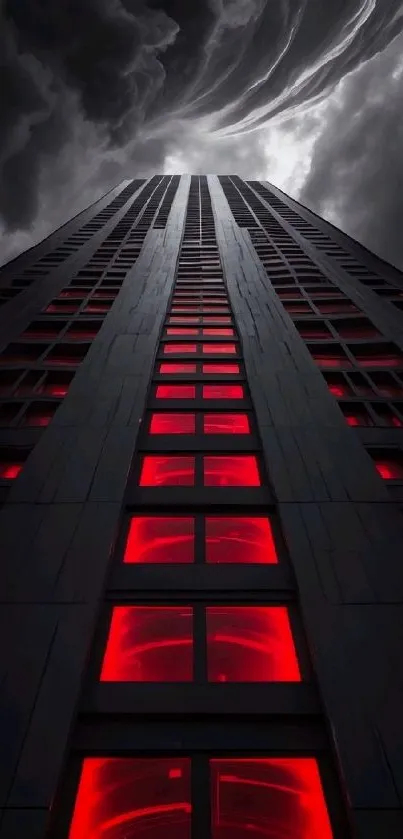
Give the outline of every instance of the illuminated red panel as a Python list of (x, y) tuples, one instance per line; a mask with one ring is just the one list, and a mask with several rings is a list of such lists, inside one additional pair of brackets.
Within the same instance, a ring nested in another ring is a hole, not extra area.
[(112, 303), (90, 303), (85, 307), (84, 311), (87, 313), (100, 314), (108, 312), (110, 310)]
[(357, 362), (362, 367), (387, 367), (385, 368), (403, 366), (403, 357), (396, 353), (397, 354), (383, 355), (376, 355), (360, 356), (356, 355)]
[(71, 290), (65, 289), (67, 290), (64, 290), (59, 294), (57, 299), (70, 298), (74, 298), (83, 299), (88, 295), (88, 291), (86, 290), (80, 291), (77, 289)]
[(143, 457), (139, 486), (146, 487), (177, 486), (194, 486), (195, 474), (195, 458), (183, 456), (158, 456), (148, 455)]
[(166, 330), (166, 334), (169, 336), (194, 336), (199, 334), (199, 330), (197, 328), (173, 327), (168, 327)]
[(212, 344), (202, 344), (202, 350), (203, 354), (212, 354), (219, 355), (223, 354), (230, 355), (235, 355), (237, 351), (236, 345), (227, 343), (217, 344), (210, 343)]
[(168, 343), (164, 345), (164, 354), (189, 354), (196, 353), (197, 349), (197, 344), (190, 344), (182, 343), (178, 344), (172, 343)]
[(227, 316), (211, 316), (207, 318), (202, 318), (202, 322), (206, 322), (207, 321), (211, 323), (218, 324), (230, 324), (231, 322), (231, 317)]
[(35, 427), (46, 427), (51, 421), (55, 410), (47, 409), (42, 410), (38, 407), (39, 408), (34, 408), (28, 409), (23, 419), (23, 423), (28, 426)]
[(84, 758), (68, 839), (166, 839), (170, 834), (177, 839), (191, 839), (191, 827), (190, 760), (185, 758), (91, 758)]
[(206, 456), (203, 458), (204, 474), (204, 486), (218, 486), (222, 487), (227, 486), (260, 486), (261, 484), (256, 457), (252, 455), (228, 455), (224, 456)]
[(45, 312), (48, 313), (73, 313), (77, 311), (79, 304), (76, 305), (72, 304), (67, 304), (59, 303), (61, 304), (53, 303), (55, 304), (50, 304), (46, 307)]
[(137, 516), (131, 519), (129, 531), (124, 554), (124, 563), (144, 563), (151, 564), (192, 563), (194, 559), (194, 519), (190, 517), (169, 517), (147, 516)]
[(269, 519), (265, 517), (206, 517), (206, 559), (207, 563), (268, 564), (278, 564), (277, 554)]
[(239, 364), (219, 364), (209, 363), (202, 365), (202, 370), (203, 374), (240, 374), (240, 369)]
[(372, 426), (373, 423), (371, 418), (365, 409), (358, 406), (355, 408), (345, 408), (342, 404), (341, 406), (343, 415), (348, 425), (353, 427), (360, 426)]
[(217, 328), (211, 327), (213, 328), (203, 328), (202, 334), (206, 336), (218, 337), (220, 336), (225, 337), (234, 336), (234, 330), (231, 328)]
[(156, 389), (156, 399), (195, 399), (196, 389), (194, 385), (179, 385), (158, 385)]
[(403, 463), (398, 462), (390, 458), (390, 459), (386, 457), (375, 461), (375, 465), (377, 470), (382, 478), (386, 480), (399, 480), (403, 479)]
[(116, 606), (113, 610), (107, 643), (99, 681), (128, 682), (178, 682), (191, 681), (193, 676), (193, 634), (192, 630), (193, 612), (191, 607), (139, 606)]
[(19, 463), (0, 463), (0, 479), (7, 480), (13, 480), (17, 478), (23, 468), (23, 464)]
[(222, 399), (231, 400), (244, 398), (244, 390), (242, 385), (220, 385), (203, 385), (202, 389), (203, 399)]
[(351, 366), (351, 363), (346, 355), (343, 353), (332, 355), (321, 355), (311, 351), (312, 356), (315, 361), (319, 367), (328, 368), (332, 368), (347, 367)]
[(250, 434), (250, 426), (248, 416), (247, 414), (240, 414), (217, 413), (213, 414), (205, 414), (203, 420), (203, 428), (204, 434)]
[(251, 606), (215, 606), (206, 608), (208, 678), (209, 682), (266, 682), (270, 681), (289, 682), (302, 681), (292, 635), (287, 608), (282, 606), (255, 607)]
[(330, 823), (317, 762), (314, 758), (271, 758), (215, 759), (210, 761), (211, 782), (212, 818), (211, 839), (248, 839), (252, 836), (259, 836), (263, 839), (333, 839), (333, 832)]
[(331, 394), (336, 397), (342, 397), (350, 392), (348, 388), (341, 385), (335, 385), (330, 384), (328, 387)]
[(164, 374), (191, 374), (196, 373), (196, 364), (176, 363), (161, 363), (159, 367), (159, 373)]
[(36, 389), (40, 393), (45, 393), (52, 396), (62, 398), (67, 394), (68, 390), (68, 385), (60, 384), (46, 384)]
[(174, 317), (169, 317), (168, 322), (171, 324), (192, 324), (201, 322), (199, 317), (185, 316), (172, 316)]
[(152, 415), (149, 432), (151, 434), (195, 434), (195, 414), (187, 413), (156, 413)]

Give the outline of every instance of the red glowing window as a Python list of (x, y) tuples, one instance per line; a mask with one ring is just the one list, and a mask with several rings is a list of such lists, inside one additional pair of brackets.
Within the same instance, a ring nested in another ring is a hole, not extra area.
[(229, 307), (225, 306), (210, 306), (204, 305), (201, 310), (203, 314), (210, 313), (218, 315), (219, 314), (230, 314), (230, 310)]
[(337, 353), (330, 354), (325, 354), (316, 352), (312, 346), (310, 349), (313, 358), (319, 367), (325, 368), (329, 368), (350, 367), (351, 363), (347, 356), (341, 351)]
[(68, 389), (68, 384), (59, 384), (45, 383), (44, 385), (37, 388), (37, 393), (45, 393), (52, 396), (62, 398), (67, 395)]
[(127, 682), (180, 682), (191, 681), (193, 677), (193, 612), (190, 607), (140, 606), (118, 606), (113, 609), (111, 623), (100, 677), (100, 681)]
[(180, 486), (194, 486), (195, 474), (195, 458), (183, 456), (160, 456), (146, 455), (143, 459), (139, 483), (140, 486), (145, 487)]
[(172, 343), (168, 343), (164, 345), (164, 354), (189, 354), (196, 353), (197, 349), (197, 345), (193, 344), (179, 343), (180, 344)]
[(131, 519), (129, 531), (124, 554), (124, 563), (145, 563), (149, 564), (190, 563), (194, 562), (194, 519), (190, 517), (169, 517), (147, 516), (137, 516)]
[(203, 420), (203, 428), (204, 434), (250, 434), (250, 427), (248, 415), (244, 414), (214, 413), (216, 414), (205, 414)]
[(109, 312), (112, 304), (110, 303), (91, 303), (86, 306), (84, 311), (87, 313), (98, 314)]
[(196, 324), (200, 322), (200, 318), (198, 317), (184, 316), (172, 316), (174, 317), (169, 317), (168, 322), (171, 324)]
[(149, 433), (153, 435), (164, 434), (195, 434), (195, 414), (187, 413), (156, 413), (152, 415), (151, 420)]
[(231, 486), (260, 486), (261, 484), (256, 457), (252, 455), (229, 455), (225, 456), (206, 456), (203, 458), (204, 472), (204, 486), (218, 486), (222, 487)]
[(167, 375), (178, 374), (192, 374), (196, 373), (196, 364), (176, 363), (161, 363), (159, 366), (159, 373)]
[(341, 385), (335, 385), (329, 384), (328, 387), (331, 394), (336, 397), (342, 397), (348, 392), (347, 388)]
[(239, 364), (202, 364), (202, 370), (203, 374), (215, 374), (219, 375), (232, 374), (232, 375), (240, 373), (240, 369)]
[(27, 410), (22, 420), (24, 425), (38, 427), (46, 427), (51, 421), (57, 407), (57, 405), (50, 406), (46, 406), (41, 403), (37, 403), (30, 406)]
[(178, 839), (191, 839), (191, 827), (190, 760), (185, 758), (90, 758), (83, 761), (80, 779), (68, 839), (143, 839), (165, 839), (169, 834)]
[(388, 405), (380, 403), (373, 403), (371, 407), (378, 416), (381, 423), (391, 427), (401, 428), (403, 425), (402, 421), (398, 415), (394, 413)]
[(168, 327), (166, 330), (166, 334), (169, 336), (193, 336), (198, 335), (199, 331), (197, 328), (183, 327)]
[(23, 467), (23, 464), (19, 463), (0, 462), (0, 479), (5, 480), (12, 480), (16, 479), (19, 475)]
[(230, 355), (234, 355), (238, 352), (235, 344), (224, 343), (220, 344), (212, 344), (202, 344), (202, 350), (203, 354), (210, 354), (219, 355), (223, 354)]
[(234, 336), (234, 330), (231, 328), (216, 328), (203, 328), (202, 334), (206, 336), (219, 337), (225, 337)]
[(377, 471), (384, 480), (403, 480), (403, 457), (398, 453), (386, 453), (383, 455), (374, 454), (370, 452), (372, 458), (373, 458)]
[(274, 564), (278, 562), (277, 554), (269, 519), (265, 517), (206, 517), (206, 559), (207, 563), (268, 564)]
[(363, 406), (355, 404), (347, 405), (344, 403), (339, 406), (340, 407), (346, 421), (349, 426), (372, 426), (373, 424), (371, 417)]
[(231, 322), (231, 317), (227, 316), (211, 316), (208, 318), (202, 318), (202, 322), (208, 322), (216, 324), (230, 324)]
[(296, 682), (301, 680), (300, 672), (292, 635), (287, 608), (280, 606), (261, 607), (245, 606), (215, 606), (206, 608), (208, 680), (212, 682), (265, 682), (269, 681)]
[(203, 385), (202, 391), (203, 395), (203, 399), (224, 399), (228, 400), (243, 399), (244, 397), (243, 385)]
[(214, 759), (210, 761), (211, 774), (212, 824), (211, 839), (248, 839), (252, 834), (267, 839), (332, 839), (333, 834), (329, 819), (317, 762), (314, 758), (304, 757), (300, 758), (232, 758)]
[[(398, 352), (389, 354), (379, 351), (379, 353), (367, 354), (360, 354), (356, 352), (354, 354), (359, 365), (363, 367), (396, 367), (403, 366), (403, 355), (400, 355)], [(354, 347), (351, 348), (353, 352)]]
[(45, 310), (46, 313), (73, 313), (77, 311), (79, 304), (75, 304), (53, 303), (49, 304)]
[(179, 385), (158, 385), (156, 389), (156, 399), (195, 399), (196, 389), (194, 385)]

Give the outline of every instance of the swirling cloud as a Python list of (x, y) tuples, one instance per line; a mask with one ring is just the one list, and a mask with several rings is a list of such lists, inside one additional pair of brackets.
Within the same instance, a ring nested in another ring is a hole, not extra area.
[(61, 191), (65, 189), (65, 216), (77, 205), (77, 196), (83, 182), (89, 196), (132, 172), (148, 172), (162, 167), (167, 152), (188, 125), (207, 135), (229, 136), (250, 132), (275, 119), (290, 117), (310, 104), (320, 101), (347, 73), (385, 47), (403, 27), (403, 0), (292, 0), (138, 0), (3, 0), (0, 23), (4, 94), (0, 98), (0, 118), (3, 130), (0, 141), (0, 215), (8, 230), (25, 229), (49, 210), (54, 193), (59, 204)]

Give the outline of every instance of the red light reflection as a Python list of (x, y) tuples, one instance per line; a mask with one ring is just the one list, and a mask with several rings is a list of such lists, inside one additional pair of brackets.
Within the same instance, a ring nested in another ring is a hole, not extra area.
[(193, 674), (192, 629), (193, 611), (191, 607), (139, 606), (116, 606), (113, 610), (107, 643), (99, 681), (128, 682), (178, 682), (191, 681)]
[(138, 486), (147, 487), (176, 486), (194, 486), (195, 474), (195, 458), (183, 456), (161, 456), (147, 455), (143, 457), (142, 467)]
[(240, 369), (239, 364), (202, 364), (202, 370), (203, 374), (240, 374)]
[(403, 355), (383, 355), (382, 354), (375, 356), (362, 356), (356, 355), (356, 360), (361, 367), (384, 367), (386, 368), (403, 366)]
[(244, 393), (243, 386), (239, 385), (203, 385), (202, 390), (203, 399), (225, 399), (229, 400), (242, 399), (244, 398)]
[(351, 363), (347, 357), (343, 354), (332, 356), (320, 356), (315, 353), (312, 353), (313, 358), (319, 367), (330, 368), (350, 367)]
[(209, 682), (262, 682), (270, 681), (293, 682), (301, 680), (287, 609), (281, 606), (267, 607), (239, 606), (206, 607), (208, 676)]
[(234, 330), (231, 328), (203, 328), (202, 334), (206, 336), (217, 337), (221, 336), (222, 337), (228, 337), (234, 335)]
[(9, 463), (0, 463), (0, 479), (7, 480), (13, 480), (17, 478), (23, 468), (23, 464)]
[(91, 758), (84, 759), (68, 839), (130, 839), (164, 839), (171, 834), (177, 839), (190, 839), (191, 829), (190, 760), (183, 758)]
[(215, 344), (212, 343), (208, 344), (202, 344), (202, 350), (203, 354), (210, 354), (219, 355), (223, 354), (230, 355), (235, 355), (237, 351), (235, 344), (224, 343), (220, 344)]
[(376, 461), (375, 464), (376, 468), (381, 477), (385, 480), (398, 480), (403, 478), (403, 465), (395, 461), (383, 459), (384, 460)]
[(152, 414), (149, 432), (151, 435), (166, 434), (195, 434), (195, 414), (187, 413), (161, 413)]
[(206, 559), (208, 563), (276, 564), (278, 560), (270, 522), (267, 517), (206, 517)]
[(248, 839), (254, 834), (265, 839), (332, 839), (333, 834), (329, 819), (317, 762), (314, 758), (255, 758), (233, 759), (228, 758), (211, 760), (212, 831), (210, 839)]
[(176, 363), (161, 363), (159, 366), (159, 373), (164, 374), (189, 374), (196, 373), (196, 364)]
[(336, 397), (342, 397), (348, 392), (347, 389), (339, 385), (328, 385), (328, 388), (331, 394)]
[(156, 389), (156, 399), (195, 399), (196, 389), (194, 385), (179, 385), (158, 385)]
[(205, 434), (250, 434), (250, 427), (248, 415), (239, 413), (238, 414), (218, 413), (213, 414), (205, 414), (203, 420), (203, 430)]
[(173, 343), (166, 343), (163, 350), (164, 354), (189, 354), (196, 353), (197, 349), (197, 344), (191, 344), (181, 343), (177, 344)]
[(147, 516), (137, 516), (131, 519), (124, 555), (124, 563), (145, 563), (149, 564), (176, 563), (192, 563), (194, 559), (194, 519), (190, 517), (169, 517)]
[(197, 328), (183, 327), (184, 328), (178, 327), (169, 327), (165, 330), (168, 336), (194, 336), (199, 334), (199, 330)]
[(252, 455), (229, 455), (225, 456), (206, 456), (203, 458), (204, 476), (204, 486), (260, 486), (261, 484), (256, 457)]
[(172, 316), (167, 320), (171, 324), (190, 324), (197, 323), (201, 322), (199, 317), (186, 316)]

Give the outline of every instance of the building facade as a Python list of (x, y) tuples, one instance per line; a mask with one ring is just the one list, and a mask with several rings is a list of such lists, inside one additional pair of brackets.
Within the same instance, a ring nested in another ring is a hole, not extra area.
[(46, 240), (0, 269), (0, 510), (1, 664), (0, 839), (252, 839), (402, 839), (403, 823), (403, 274), (267, 183), (226, 176), (156, 176), (150, 179), (125, 181)]

